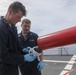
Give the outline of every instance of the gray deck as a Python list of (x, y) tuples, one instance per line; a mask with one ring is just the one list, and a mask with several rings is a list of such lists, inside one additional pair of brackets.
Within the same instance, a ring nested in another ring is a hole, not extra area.
[[(76, 55), (72, 56), (71, 55), (69, 56), (44, 56), (45, 67), (44, 68), (42, 71), (42, 75), (64, 75), (64, 72), (65, 74), (68, 70), (68, 72), (75, 68), (76, 68)], [(75, 70), (69, 74), (66, 75), (76, 75), (76, 70)], [(21, 74), (20, 73), (20, 75), (21, 75)]]

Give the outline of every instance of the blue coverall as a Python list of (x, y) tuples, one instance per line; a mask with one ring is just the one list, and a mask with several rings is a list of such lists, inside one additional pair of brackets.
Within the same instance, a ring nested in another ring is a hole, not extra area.
[[(38, 58), (37, 58), (32, 62), (26, 62), (20, 65), (19, 68), (20, 66), (20, 70), (22, 74), (23, 75), (41, 75), (41, 71), (38, 71), (37, 67), (39, 60), (38, 62)], [(22, 31), (18, 36), (18, 38), (20, 43), (23, 48), (29, 47), (28, 46), (32, 48), (32, 47), (37, 46), (37, 41), (38, 35), (37, 34), (30, 31), (29, 32), (26, 37), (26, 38), (25, 40), (22, 34)], [(24, 53), (27, 54), (27, 53), (28, 52)]]

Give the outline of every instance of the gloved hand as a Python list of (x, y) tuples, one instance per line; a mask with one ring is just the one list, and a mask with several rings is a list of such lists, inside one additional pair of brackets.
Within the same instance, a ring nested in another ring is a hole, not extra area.
[(40, 72), (44, 67), (44, 62), (42, 61), (40, 61), (37, 66), (37, 68)]
[(37, 47), (39, 46), (35, 46), (32, 48), (30, 48), (29, 53), (33, 53), (36, 57), (40, 56), (42, 54), (42, 50), (39, 48)]
[(26, 47), (28, 48), (23, 48), (23, 50), (21, 51), (25, 52), (29, 52), (29, 51), (31, 47)]
[(30, 62), (34, 61), (36, 57), (35, 58), (34, 54), (31, 53), (29, 54), (24, 55), (24, 60)]

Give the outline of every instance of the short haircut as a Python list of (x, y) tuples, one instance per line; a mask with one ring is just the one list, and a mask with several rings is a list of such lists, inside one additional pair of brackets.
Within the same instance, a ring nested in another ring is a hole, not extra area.
[(18, 11), (22, 11), (24, 17), (25, 15), (26, 17), (26, 11), (25, 6), (21, 3), (17, 1), (16, 1), (12, 3), (11, 3), (8, 9), (12, 9), (14, 13), (17, 13)]
[(28, 19), (23, 19), (22, 22), (22, 24), (26, 22), (26, 23), (31, 24), (31, 21)]

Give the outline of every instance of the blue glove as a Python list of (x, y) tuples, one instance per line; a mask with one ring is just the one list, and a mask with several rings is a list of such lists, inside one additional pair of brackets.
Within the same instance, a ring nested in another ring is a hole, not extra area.
[(37, 68), (40, 72), (44, 67), (44, 62), (42, 61), (40, 61), (37, 66)]
[(34, 61), (36, 57), (35, 58), (34, 54), (31, 53), (29, 54), (24, 55), (24, 60), (30, 62)]
[(23, 48), (23, 50), (21, 51), (25, 52), (29, 52), (30, 48), (31, 47), (26, 47), (28, 48)]

